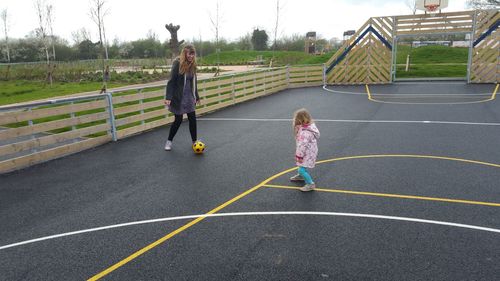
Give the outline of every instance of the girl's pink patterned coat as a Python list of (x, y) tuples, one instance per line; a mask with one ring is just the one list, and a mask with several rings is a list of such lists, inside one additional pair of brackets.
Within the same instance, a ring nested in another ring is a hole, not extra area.
[(316, 160), (318, 153), (318, 148), (317, 143), (320, 137), (320, 133), (318, 129), (314, 123), (300, 126), (299, 127), (296, 137), (296, 158), (303, 158), (303, 163), (296, 162), (296, 165), (308, 168), (314, 168)]

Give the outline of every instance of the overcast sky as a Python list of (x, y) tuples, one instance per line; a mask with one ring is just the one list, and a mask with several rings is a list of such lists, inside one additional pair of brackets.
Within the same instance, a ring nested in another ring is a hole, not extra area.
[[(116, 39), (130, 41), (146, 37), (149, 30), (153, 31), (162, 42), (171, 36), (164, 27), (167, 22), (182, 26), (178, 33), (179, 39), (191, 39), (214, 40), (215, 34), (210, 19), (216, 17), (216, 3), (219, 3), (220, 23), (219, 37), (234, 40), (250, 32), (255, 28), (266, 29), (271, 40), (276, 18), (276, 0), (191, 0), (187, 1), (177, 0), (106, 0), (106, 6), (109, 11), (105, 19), (106, 32), (109, 41)], [(408, 14), (412, 12), (403, 0), (280, 0), (281, 9), (279, 22), (278, 37), (295, 33), (304, 34), (309, 31), (315, 31), (324, 38), (329, 39), (333, 37), (341, 38), (343, 31), (358, 28), (370, 17)], [(84, 28), (90, 31), (94, 42), (98, 40), (97, 28), (89, 16), (90, 0), (46, 0), (46, 2), (53, 5), (54, 22), (54, 33), (72, 43), (72, 32)], [(33, 0), (0, 0), (0, 10), (7, 9), (10, 21), (9, 38), (22, 38), (37, 27), (37, 21)], [(449, 0), (449, 6), (445, 12), (466, 10), (465, 0)], [(4, 38), (3, 29), (0, 38)]]

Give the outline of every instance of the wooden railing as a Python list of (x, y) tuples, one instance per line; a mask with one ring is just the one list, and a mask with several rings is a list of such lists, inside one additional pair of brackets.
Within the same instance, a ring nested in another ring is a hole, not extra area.
[(302, 87), (323, 85), (325, 77), (324, 76), (324, 65), (316, 65), (314, 66), (295, 66), (289, 68), (288, 82), (289, 88), (298, 88)]
[[(139, 89), (73, 98), (63, 98), (14, 106), (0, 106), (0, 174), (87, 149), (110, 141), (119, 139), (173, 122), (173, 116), (164, 106), (165, 87), (148, 87)], [(275, 68), (199, 80), (198, 89), (202, 104), (196, 110), (197, 114), (203, 114), (290, 88), (317, 86), (324, 85), (323, 65)]]
[(480, 10), (475, 13), (476, 23), (473, 35), (473, 46), (470, 71), (470, 81), (476, 83), (500, 83), (500, 30), (499, 26), (500, 18), (500, 14), (499, 10)]
[(332, 57), (327, 63), (328, 67), (327, 72), (327, 82), (330, 84), (362, 84), (389, 83), (390, 81), (392, 46), (393, 21), (395, 20), (391, 17), (375, 17), (369, 19)]
[(395, 16), (395, 36), (410, 35), (432, 34), (439, 33), (454, 33), (471, 32), (474, 24), (473, 21), (473, 17), (474, 11), (465, 11), (461, 12), (442, 13), (432, 14), (424, 14), (401, 16)]
[(65, 155), (73, 153), (111, 141), (113, 139), (111, 127), (112, 121), (112, 116), (107, 95), (68, 99), (60, 99), (49, 102), (35, 103), (18, 108), (11, 106), (11, 110), (0, 113), (0, 172), (9, 171)]
[(395, 51), (398, 38), (408, 36), (466, 33), (471, 35), (473, 46), (471, 45), (468, 65), (469, 73), (469, 82), (478, 83), (500, 83), (500, 49), (499, 45), (500, 31), (500, 13), (498, 9), (483, 10), (443, 13), (409, 15), (386, 17), (373, 17), (366, 21), (357, 31), (330, 59), (327, 63), (327, 84), (362, 84), (391, 83), (395, 70)]

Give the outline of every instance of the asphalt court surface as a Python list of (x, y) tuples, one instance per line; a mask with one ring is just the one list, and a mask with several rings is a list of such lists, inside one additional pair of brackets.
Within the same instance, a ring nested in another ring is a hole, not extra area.
[[(208, 145), (205, 155), (197, 156), (191, 152), (187, 123), (181, 126), (171, 152), (162, 151), (169, 127), (165, 127), (66, 157), (0, 176), (0, 280), (253, 280), (496, 280), (500, 274), (500, 162), (500, 105), (495, 96), (497, 85), (466, 85), (462, 83), (437, 82), (433, 83), (402, 83), (391, 85), (291, 89), (199, 117), (199, 137)], [(309, 109), (321, 132), (318, 164), (311, 172), (319, 189), (303, 194), (288, 179), (294, 172), (294, 142), (291, 125), (292, 112), (301, 107)], [(388, 97), (384, 95), (409, 95), (407, 99)], [(482, 98), (470, 104), (469, 95)], [(454, 95), (452, 99), (444, 99), (439, 95)]]

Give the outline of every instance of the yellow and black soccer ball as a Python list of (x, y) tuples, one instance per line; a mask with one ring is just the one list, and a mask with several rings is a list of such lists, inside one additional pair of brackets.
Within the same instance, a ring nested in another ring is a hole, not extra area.
[(192, 146), (194, 153), (198, 154), (202, 154), (204, 152), (205, 148), (205, 144), (202, 142), (198, 140), (199, 141), (194, 142)]

